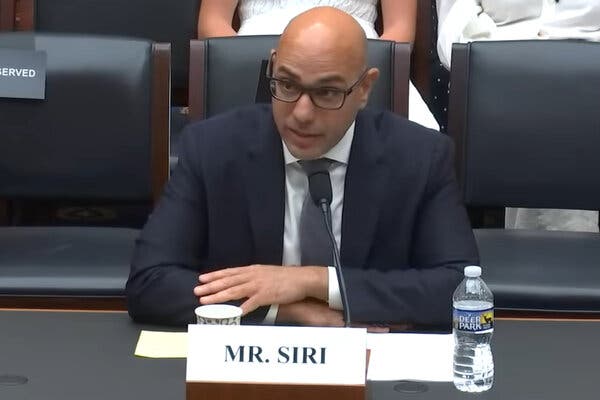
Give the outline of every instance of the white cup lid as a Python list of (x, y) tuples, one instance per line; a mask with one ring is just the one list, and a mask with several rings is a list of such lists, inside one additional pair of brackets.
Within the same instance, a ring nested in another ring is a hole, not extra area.
[(481, 273), (482, 271), (480, 266), (466, 266), (464, 269), (464, 275), (467, 277), (472, 278), (481, 276)]
[(196, 315), (200, 317), (214, 319), (224, 319), (240, 317), (243, 311), (240, 307), (235, 306), (226, 304), (212, 304), (210, 305), (205, 305), (197, 307), (195, 310)]

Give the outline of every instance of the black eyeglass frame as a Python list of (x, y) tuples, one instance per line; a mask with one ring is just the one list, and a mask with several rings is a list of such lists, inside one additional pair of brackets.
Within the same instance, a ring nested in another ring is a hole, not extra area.
[[(287, 79), (281, 79), (273, 77), (273, 58), (277, 52), (273, 52), (269, 59), (266, 71), (266, 77), (269, 81), (269, 91), (272, 97), (280, 101), (287, 103), (295, 103), (306, 93), (315, 107), (327, 110), (339, 110), (344, 106), (346, 99), (353, 91), (365, 78), (369, 69), (368, 67), (363, 71), (357, 80), (346, 90), (333, 87), (321, 86), (323, 87), (306, 87)], [(338, 107), (324, 107), (317, 104), (314, 100), (312, 94), (315, 91), (324, 89), (343, 94), (343, 97), (341, 103)], [(282, 83), (290, 82), (297, 86), (300, 90), (296, 99), (290, 100), (282, 99), (276, 96), (274, 87), (277, 82)]]

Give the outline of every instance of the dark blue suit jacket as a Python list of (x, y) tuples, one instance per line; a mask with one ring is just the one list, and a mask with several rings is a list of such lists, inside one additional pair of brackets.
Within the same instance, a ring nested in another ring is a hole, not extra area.
[[(357, 322), (439, 324), (449, 326), (451, 319), (451, 295), (461, 279), (462, 266), (478, 263), (478, 256), (470, 225), (459, 194), (454, 174), (451, 140), (444, 135), (426, 129), (388, 112), (376, 112), (365, 110), (358, 113), (346, 176), (342, 224), (341, 258), (345, 275), (352, 320)], [(199, 303), (192, 291), (202, 271), (257, 263), (281, 265), (283, 244), (285, 173), (281, 139), (275, 128), (270, 106), (262, 105), (237, 110), (189, 126), (182, 137), (180, 161), (159, 202), (138, 239), (127, 288), (129, 312), (134, 319), (144, 322), (178, 324), (194, 322), (194, 309)], [(251, 314), (250, 318), (262, 319), (267, 308), (263, 307)]]

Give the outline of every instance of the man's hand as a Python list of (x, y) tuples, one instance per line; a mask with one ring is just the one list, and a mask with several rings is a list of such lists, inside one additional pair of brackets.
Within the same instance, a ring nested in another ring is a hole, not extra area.
[(325, 302), (314, 299), (306, 299), (301, 301), (289, 304), (284, 304), (279, 306), (277, 317), (276, 321), (281, 324), (291, 323), (309, 326), (344, 327), (343, 313), (340, 311), (329, 308)]
[[(345, 325), (342, 311), (332, 309), (324, 302), (314, 299), (306, 299), (299, 302), (279, 306), (279, 308), (276, 321), (280, 324), (292, 323), (307, 326), (334, 327), (342, 327)], [(369, 333), (387, 333), (391, 331), (389, 327), (365, 324), (357, 323), (359, 324), (352, 324), (352, 327), (366, 328)]]
[(209, 304), (222, 303), (233, 300), (246, 299), (241, 306), (245, 315), (261, 306), (276, 304), (281, 305), (298, 302), (306, 298), (311, 297), (326, 301), (328, 294), (328, 272), (326, 267), (311, 267), (307, 266), (299, 267), (254, 265), (244, 267), (228, 268), (198, 276), (200, 284), (194, 288), (194, 294), (199, 297), (200, 304)]

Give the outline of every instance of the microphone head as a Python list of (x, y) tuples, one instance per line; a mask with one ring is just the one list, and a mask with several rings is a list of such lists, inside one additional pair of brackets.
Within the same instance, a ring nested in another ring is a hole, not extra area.
[(326, 202), (328, 206), (331, 204), (332, 198), (332, 188), (331, 183), (330, 176), (328, 171), (318, 171), (308, 176), (309, 190), (313, 201), (319, 208), (323, 202)]

